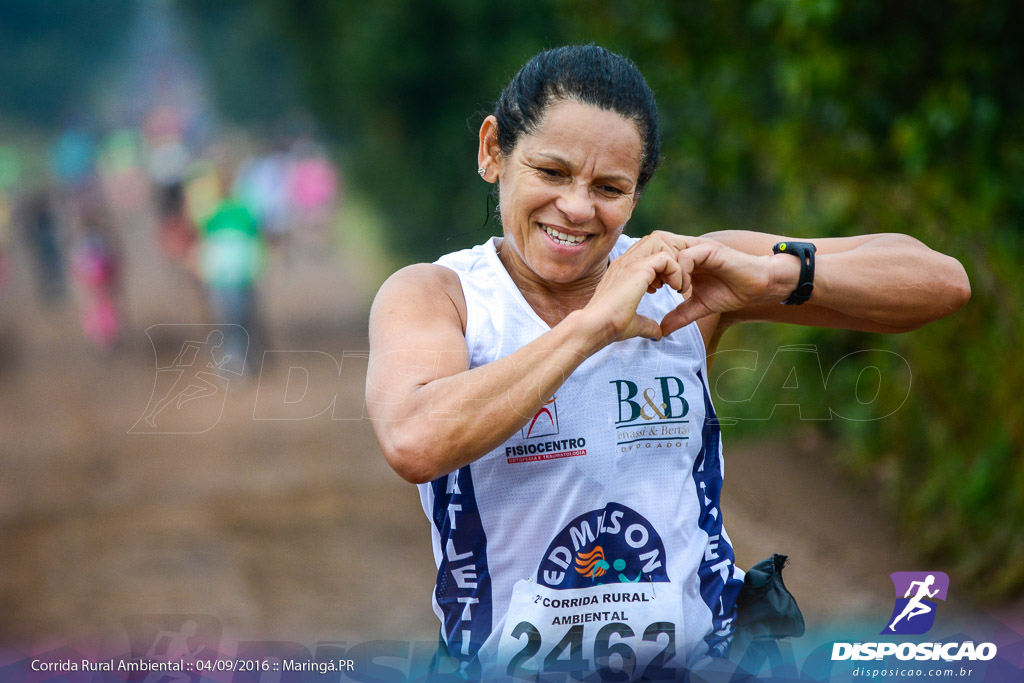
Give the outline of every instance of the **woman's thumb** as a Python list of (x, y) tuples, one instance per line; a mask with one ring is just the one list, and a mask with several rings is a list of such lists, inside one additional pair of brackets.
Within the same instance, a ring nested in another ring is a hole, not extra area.
[(661, 322), (660, 327), (661, 333), (666, 336), (698, 319), (707, 315), (711, 312), (702, 304), (691, 298), (686, 300), (672, 311), (665, 315)]
[(648, 317), (636, 314), (629, 329), (630, 334), (623, 336), (623, 339), (634, 337), (641, 337), (654, 340), (659, 340), (663, 337), (662, 327), (659, 323)]

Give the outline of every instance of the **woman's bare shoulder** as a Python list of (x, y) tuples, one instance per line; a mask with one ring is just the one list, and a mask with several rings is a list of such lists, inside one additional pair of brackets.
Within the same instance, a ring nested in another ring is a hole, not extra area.
[(449, 268), (435, 264), (420, 263), (404, 267), (393, 274), (382, 285), (375, 298), (371, 312), (371, 335), (376, 325), (387, 321), (398, 318), (405, 321), (416, 320), (423, 324), (442, 324), (456, 321), (464, 334), (466, 317), (466, 302), (458, 275)]

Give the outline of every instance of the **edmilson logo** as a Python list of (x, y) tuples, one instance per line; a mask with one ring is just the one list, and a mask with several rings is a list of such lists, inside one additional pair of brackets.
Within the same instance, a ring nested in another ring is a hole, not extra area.
[(641, 386), (632, 380), (620, 379), (610, 381), (615, 388), (618, 405), (618, 413), (616, 423), (616, 444), (622, 452), (641, 449), (662, 448), (670, 446), (684, 447), (689, 438), (689, 418), (690, 406), (685, 396), (685, 384), (680, 378), (673, 376), (657, 376), (652, 386)]
[(541, 585), (557, 589), (579, 588), (612, 583), (665, 582), (668, 578), (664, 564), (665, 549), (660, 536), (648, 520), (630, 508), (613, 502), (604, 507), (588, 512), (571, 521), (554, 539), (548, 548), (538, 569), (537, 581)]
[(943, 572), (933, 571), (929, 572), (897, 572), (890, 574), (896, 593), (895, 605), (888, 624), (880, 634), (919, 635), (928, 632), (934, 624), (937, 604), (936, 600), (946, 600), (949, 583), (949, 577)]

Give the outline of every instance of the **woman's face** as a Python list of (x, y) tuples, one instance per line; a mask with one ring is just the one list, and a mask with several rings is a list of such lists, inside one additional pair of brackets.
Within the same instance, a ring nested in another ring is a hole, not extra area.
[(503, 259), (514, 275), (549, 284), (566, 285), (599, 278), (606, 267), (608, 255), (630, 217), (637, 199), (636, 186), (641, 164), (642, 140), (635, 124), (620, 114), (570, 100), (562, 100), (549, 106), (542, 124), (534, 133), (522, 136), (510, 155), (493, 157), (500, 186), (500, 212), (506, 238), (502, 248)]

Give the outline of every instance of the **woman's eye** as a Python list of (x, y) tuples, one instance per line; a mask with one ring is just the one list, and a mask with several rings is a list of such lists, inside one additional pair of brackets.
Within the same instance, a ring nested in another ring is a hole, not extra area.
[(546, 168), (540, 168), (539, 170), (545, 175), (552, 178), (561, 177), (562, 174), (556, 169)]
[(601, 192), (610, 196), (618, 196), (624, 194), (623, 190), (614, 186), (606, 185), (599, 188)]

